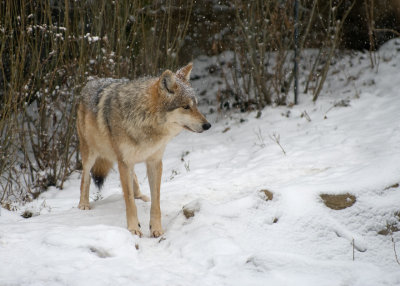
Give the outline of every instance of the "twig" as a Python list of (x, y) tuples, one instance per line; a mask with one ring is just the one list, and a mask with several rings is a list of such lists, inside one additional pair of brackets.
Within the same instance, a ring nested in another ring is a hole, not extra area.
[(306, 111), (305, 109), (301, 115), (301, 117), (305, 117), (305, 119), (309, 122), (311, 122), (312, 121), (310, 117)]
[(257, 129), (259, 130), (255, 132), (258, 140), (259, 142), (260, 143), (256, 143), (254, 144), (260, 147), (263, 148), (266, 146), (264, 136), (263, 138), (262, 132), (260, 128)]
[(400, 32), (397, 31), (393, 29), (383, 28), (374, 28), (373, 31), (376, 32), (388, 32), (392, 33), (397, 36), (400, 36)]
[(277, 143), (277, 144), (281, 149), (285, 156), (286, 154), (286, 152), (280, 143), (280, 135), (274, 132), (272, 135), (269, 135), (270, 139), (276, 143)]
[[(355, 83), (355, 79), (353, 78), (352, 80), (351, 78), (347, 72), (345, 71), (347, 70), (343, 70), (343, 74), (344, 73), (346, 78), (351, 81), (352, 84), (355, 90), (355, 94), (356, 96), (354, 97), (359, 98), (360, 98), (360, 94)], [(359, 75), (358, 73), (357, 78)]]
[(184, 165), (184, 166), (187, 172), (190, 172), (190, 161), (188, 161), (186, 162), (185, 160)]
[(337, 102), (336, 102), (325, 112), (325, 116), (326, 116), (328, 112), (332, 110), (333, 108), (338, 107), (346, 107), (350, 106), (350, 100), (346, 99), (342, 99), (344, 100), (341, 100)]
[[(313, 96), (313, 101), (315, 102), (318, 98), (328, 74), (329, 68), (331, 64), (336, 48), (339, 43), (339, 41), (342, 29), (346, 19), (356, 2), (357, 1), (353, 1), (350, 6), (344, 13), (341, 20), (337, 21), (336, 22), (334, 26), (335, 32), (332, 36), (331, 44), (327, 59), (321, 73), (321, 78), (318, 84), (315, 92)], [(337, 9), (332, 6), (332, 0), (330, 2), (330, 11), (336, 11)], [(336, 12), (334, 12), (332, 16), (336, 17)]]
[(391, 240), (393, 244), (393, 248), (396, 261), (399, 266), (400, 264), (400, 262), (398, 258), (396, 250), (396, 246), (394, 240), (392, 232), (390, 232)]

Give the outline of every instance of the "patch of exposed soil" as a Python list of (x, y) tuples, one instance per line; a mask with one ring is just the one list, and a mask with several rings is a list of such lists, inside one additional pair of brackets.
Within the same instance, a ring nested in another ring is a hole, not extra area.
[(190, 217), (194, 217), (195, 213), (195, 210), (187, 208), (184, 207), (183, 209), (183, 213), (186, 218), (187, 219), (192, 218)]
[(267, 201), (272, 200), (273, 198), (273, 193), (270, 191), (266, 189), (261, 190), (259, 191), (265, 195), (266, 202)]
[(347, 193), (343, 194), (336, 195), (328, 194), (321, 194), (320, 196), (327, 207), (332, 209), (335, 210), (339, 210), (344, 209), (348, 207), (350, 207), (356, 202), (356, 198), (354, 195)]
[(195, 216), (196, 213), (200, 211), (200, 204), (198, 201), (194, 201), (182, 207), (182, 212), (186, 219), (190, 219), (190, 218)]

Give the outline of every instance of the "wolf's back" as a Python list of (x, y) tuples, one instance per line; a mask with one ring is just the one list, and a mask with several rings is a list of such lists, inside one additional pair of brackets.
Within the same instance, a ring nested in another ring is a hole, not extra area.
[(109, 86), (114, 83), (123, 83), (129, 80), (125, 79), (101, 78), (94, 77), (89, 79), (89, 80), (85, 86), (81, 91), (82, 101), (92, 112), (97, 113), (98, 111), (98, 106), (100, 99), (102, 95), (102, 91)]

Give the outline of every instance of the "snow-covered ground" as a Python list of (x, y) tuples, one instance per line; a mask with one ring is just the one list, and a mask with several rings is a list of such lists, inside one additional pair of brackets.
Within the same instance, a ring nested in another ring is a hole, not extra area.
[[(92, 211), (78, 210), (80, 173), (73, 174), (63, 190), (51, 189), (16, 213), (1, 209), (0, 224), (0, 285), (246, 285), (303, 285), (307, 286), (338, 285), (400, 285), (400, 265), (396, 262), (393, 239), (400, 259), (400, 232), (394, 232), (392, 236), (378, 234), (388, 224), (400, 227), (396, 214), (400, 209), (400, 149), (400, 40), (393, 40), (380, 49), (379, 72), (369, 69), (369, 54), (357, 54), (337, 62), (318, 101), (313, 103), (310, 95), (301, 94), (299, 105), (292, 107), (267, 107), (258, 120), (255, 113), (234, 113), (227, 116), (211, 115), (213, 127), (202, 135), (184, 131), (170, 143), (165, 154), (161, 195), (162, 218), (165, 234), (161, 239), (150, 238), (148, 226), (150, 203), (136, 201), (144, 238), (133, 237), (126, 228), (125, 208), (117, 170), (109, 174), (101, 194), (91, 185)], [(351, 193), (356, 197), (356, 204), (341, 211), (327, 208), (319, 196), (323, 194)], [(142, 192), (149, 194), (144, 165), (138, 165), (136, 169)], [(201, 74), (206, 64), (196, 60), (194, 73)], [(205, 77), (194, 83), (199, 89), (210, 84)], [(267, 189), (273, 193), (273, 199), (268, 201), (260, 190)], [(27, 220), (19, 216), (27, 209), (35, 215)], [(182, 211), (183, 207), (194, 212), (194, 216), (187, 219)]]

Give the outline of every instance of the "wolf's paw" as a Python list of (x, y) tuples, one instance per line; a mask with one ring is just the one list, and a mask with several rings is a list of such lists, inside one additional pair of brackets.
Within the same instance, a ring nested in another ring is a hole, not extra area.
[(133, 234), (131, 235), (136, 235), (140, 237), (142, 237), (143, 234), (142, 233), (140, 230), (140, 226), (136, 227), (138, 228), (131, 228), (127, 229)]
[(144, 201), (145, 202), (151, 201), (150, 200), (150, 198), (148, 196), (141, 194), (137, 196), (135, 196), (135, 199), (140, 199)]
[(78, 208), (82, 210), (90, 210), (90, 204), (88, 203), (79, 203)]
[(155, 238), (159, 237), (164, 234), (163, 230), (162, 229), (160, 230), (156, 230), (152, 231), (152, 236)]
[(164, 232), (162, 228), (160, 227), (162, 226), (158, 227), (153, 227), (151, 224), (150, 227), (152, 237), (155, 237), (156, 238), (164, 234)]

